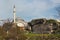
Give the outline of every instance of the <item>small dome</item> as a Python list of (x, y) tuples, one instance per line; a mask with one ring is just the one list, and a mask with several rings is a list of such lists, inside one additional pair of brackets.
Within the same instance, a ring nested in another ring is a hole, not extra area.
[(22, 18), (18, 17), (17, 16), (16, 21), (24, 21)]
[(22, 23), (17, 23), (17, 26), (20, 27), (24, 27), (24, 24)]
[(17, 25), (26, 27), (27, 26), (27, 22), (26, 22), (22, 19), (21, 18), (17, 18), (16, 21)]

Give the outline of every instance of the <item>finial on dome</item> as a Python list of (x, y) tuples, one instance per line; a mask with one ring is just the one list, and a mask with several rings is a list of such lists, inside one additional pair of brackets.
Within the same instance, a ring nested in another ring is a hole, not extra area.
[(15, 9), (15, 4), (14, 7)]

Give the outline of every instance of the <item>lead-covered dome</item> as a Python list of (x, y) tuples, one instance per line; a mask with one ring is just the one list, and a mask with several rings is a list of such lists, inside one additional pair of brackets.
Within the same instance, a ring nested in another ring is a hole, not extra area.
[(22, 27), (27, 27), (27, 22), (20, 18), (16, 18), (16, 20), (17, 26)]

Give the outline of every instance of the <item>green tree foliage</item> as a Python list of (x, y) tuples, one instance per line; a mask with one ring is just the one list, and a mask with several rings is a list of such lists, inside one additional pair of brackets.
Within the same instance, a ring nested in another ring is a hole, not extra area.
[(49, 21), (48, 19), (46, 23), (57, 23), (57, 21), (53, 19), (49, 19)]

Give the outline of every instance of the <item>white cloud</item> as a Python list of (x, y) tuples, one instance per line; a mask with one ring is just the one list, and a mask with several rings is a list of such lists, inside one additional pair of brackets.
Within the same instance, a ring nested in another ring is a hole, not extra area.
[(54, 3), (60, 3), (60, 0), (50, 0)]
[(56, 6), (60, 5), (60, 0), (51, 0), (52, 4), (52, 7), (56, 7)]
[[(3, 1), (1, 2), (1, 0), (0, 0), (0, 4), (1, 6), (0, 6), (0, 11), (2, 11), (0, 13), (5, 14), (6, 15), (6, 12), (8, 14), (8, 12), (11, 14), (12, 14), (12, 11), (13, 11), (13, 6), (14, 4), (16, 5), (16, 11), (19, 16), (20, 14), (23, 15), (27, 17), (27, 16), (32, 16), (32, 18), (35, 18), (35, 17), (41, 17), (41, 16), (44, 16), (44, 14), (47, 14), (43, 12), (47, 12), (47, 10), (50, 10), (55, 7), (60, 3), (60, 0), (9, 0), (8, 1), (6, 0), (6, 1)], [(25, 15), (25, 14), (28, 14), (28, 15)], [(9, 11), (7, 12), (7, 11)], [(3, 10), (2, 10), (3, 9)]]
[[(56, 1), (58, 0), (51, 0), (49, 1), (45, 0), (47, 1), (42, 0), (44, 1), (41, 0), (37, 1), (39, 0), (34, 0), (31, 2), (25, 1), (21, 1), (21, 0), (18, 2), (16, 2), (17, 10), (19, 11), (23, 11), (30, 10), (31, 8), (31, 10), (35, 9), (35, 11), (41, 10), (39, 11), (45, 11), (49, 9), (53, 8), (58, 5), (59, 2), (60, 4), (60, 2)], [(21, 3), (20, 4), (20, 2), (21, 2)]]
[[(22, 2), (21, 0), (15, 3), (16, 4), (16, 8), (17, 12), (24, 12), (22, 13), (24, 14), (29, 14), (29, 16), (37, 16), (40, 14), (42, 13), (40, 12), (43, 12), (47, 10), (48, 10), (48, 6), (49, 6), (46, 2), (42, 1), (39, 1), (35, 0), (31, 2), (24, 1), (26, 2), (22, 1), (24, 2)], [(31, 14), (32, 14), (33, 15), (31, 15)], [(27, 15), (25, 15), (25, 16), (26, 16)], [(21, 14), (21, 13), (20, 13), (20, 14)]]

